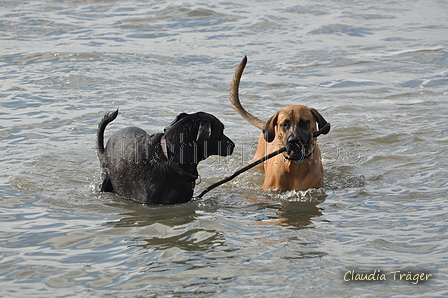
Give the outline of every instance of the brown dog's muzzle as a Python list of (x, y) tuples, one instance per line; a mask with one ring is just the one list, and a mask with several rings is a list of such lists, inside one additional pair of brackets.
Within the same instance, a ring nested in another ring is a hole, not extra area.
[(310, 152), (311, 148), (312, 133), (308, 134), (296, 135), (290, 135), (287, 139), (285, 146), (287, 156), (285, 156), (286, 159), (299, 161), (307, 158), (313, 152)]
[(313, 138), (316, 138), (322, 134), (327, 134), (330, 129), (330, 123), (325, 123), (325, 125), (319, 130), (315, 132), (310, 133), (306, 132), (301, 132), (294, 134), (290, 134), (286, 141), (285, 145), (287, 156), (285, 156), (286, 159), (300, 161), (305, 159), (311, 156), (313, 152), (313, 148), (311, 148), (311, 143)]

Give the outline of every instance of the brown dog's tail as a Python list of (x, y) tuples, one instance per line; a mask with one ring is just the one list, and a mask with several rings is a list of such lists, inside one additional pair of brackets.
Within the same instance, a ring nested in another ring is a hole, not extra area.
[(240, 102), (239, 97), (239, 85), (241, 77), (247, 62), (247, 57), (245, 56), (239, 65), (235, 72), (231, 85), (229, 93), (230, 97), (230, 101), (234, 109), (245, 119), (250, 123), (255, 126), (262, 130), (266, 122), (261, 120), (248, 112), (244, 109)]
[(115, 112), (109, 113), (104, 116), (100, 122), (98, 127), (97, 136), (97, 149), (98, 155), (103, 154), (104, 152), (104, 132), (106, 128), (106, 126), (116, 118), (118, 114), (118, 108)]

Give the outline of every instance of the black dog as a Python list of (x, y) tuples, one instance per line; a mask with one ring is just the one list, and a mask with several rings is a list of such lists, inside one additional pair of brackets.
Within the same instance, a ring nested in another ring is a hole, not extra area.
[(232, 154), (235, 145), (228, 137), (223, 134), (224, 126), (217, 118), (210, 114), (202, 112), (192, 114), (180, 113), (172, 123), (165, 128), (165, 133), (158, 133), (151, 136), (141, 129), (136, 127), (125, 128), (112, 135), (104, 149), (104, 133), (106, 126), (116, 118), (119, 110), (105, 115), (99, 124), (97, 135), (97, 152), (102, 171), (101, 176), (102, 182), (99, 190), (106, 192), (114, 192), (123, 197), (143, 204), (170, 204), (187, 202), (192, 198), (195, 182), (198, 177), (197, 166), (199, 162), (212, 155), (226, 156)]

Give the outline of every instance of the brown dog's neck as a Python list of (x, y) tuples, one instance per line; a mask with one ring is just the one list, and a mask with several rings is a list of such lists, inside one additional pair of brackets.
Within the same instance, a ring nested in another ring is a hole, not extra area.
[(308, 158), (298, 161), (284, 159), (284, 155), (280, 154), (268, 161), (264, 164), (265, 178), (263, 185), (263, 189), (267, 190), (268, 189), (285, 191), (292, 190), (305, 190), (311, 188), (318, 188), (323, 186), (322, 175), (322, 165), (320, 161), (320, 151), (317, 145), (313, 148), (313, 153)]

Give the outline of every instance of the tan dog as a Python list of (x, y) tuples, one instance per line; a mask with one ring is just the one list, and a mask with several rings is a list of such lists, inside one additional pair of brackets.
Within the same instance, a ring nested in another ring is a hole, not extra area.
[(236, 71), (230, 89), (230, 100), (235, 110), (246, 120), (263, 131), (259, 138), (257, 150), (254, 157), (254, 160), (261, 158), (270, 153), (283, 147), (286, 147), (286, 152), (278, 155), (266, 161), (263, 165), (265, 173), (265, 177), (263, 185), (263, 189), (273, 189), (285, 191), (290, 190), (306, 190), (312, 188), (319, 188), (323, 186), (323, 181), (324, 173), (321, 158), (321, 153), (317, 143), (317, 136), (321, 134), (327, 134), (330, 129), (330, 124), (321, 116), (317, 110), (301, 105), (295, 105), (283, 108), (279, 111), (266, 122), (261, 120), (247, 112), (242, 106), (239, 100), (238, 90), (241, 77), (247, 61), (246, 56), (241, 62)]

